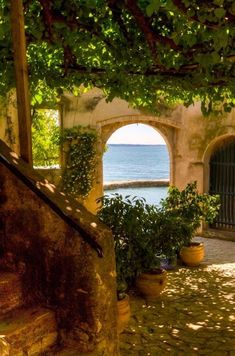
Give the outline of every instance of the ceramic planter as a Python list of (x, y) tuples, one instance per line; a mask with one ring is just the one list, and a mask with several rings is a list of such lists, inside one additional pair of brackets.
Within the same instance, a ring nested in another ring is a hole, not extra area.
[(166, 284), (167, 277), (167, 273), (166, 270), (162, 269), (158, 269), (148, 272), (142, 273), (137, 277), (136, 282), (136, 286), (141, 295), (143, 295), (145, 299), (150, 300), (155, 300), (160, 294), (163, 290)]
[(118, 333), (122, 333), (127, 325), (130, 318), (131, 313), (130, 308), (129, 296), (125, 294), (125, 297), (122, 299), (117, 301), (118, 314), (118, 318), (117, 323)]
[(198, 266), (203, 259), (204, 257), (204, 243), (194, 242), (187, 246), (183, 246), (180, 251), (180, 256), (182, 261), (188, 266)]

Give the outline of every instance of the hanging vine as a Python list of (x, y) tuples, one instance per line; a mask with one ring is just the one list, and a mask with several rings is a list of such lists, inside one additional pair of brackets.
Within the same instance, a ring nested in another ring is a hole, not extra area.
[[(207, 115), (212, 111), (218, 114), (223, 111), (230, 112), (235, 106), (235, 2), (231, 0), (194, 1), (184, 0), (86, 0), (24, 0), (24, 11), (31, 98), (33, 103), (37, 105), (48, 104), (55, 105), (59, 94), (69, 91), (75, 93), (81, 88), (97, 87), (103, 89), (106, 99), (110, 101), (116, 96), (139, 108), (159, 113), (157, 105), (163, 101), (167, 104), (183, 104), (187, 106), (200, 101), (203, 113)], [(13, 52), (8, 0), (0, 0), (0, 95), (4, 95), (15, 86)]]
[(96, 145), (97, 139), (96, 130), (89, 128), (85, 128), (81, 126), (65, 129), (64, 130), (61, 136), (61, 143), (63, 147), (64, 157), (64, 165), (62, 175), (62, 189), (66, 192), (83, 198), (87, 196), (92, 187), (95, 175), (96, 159), (97, 154)]

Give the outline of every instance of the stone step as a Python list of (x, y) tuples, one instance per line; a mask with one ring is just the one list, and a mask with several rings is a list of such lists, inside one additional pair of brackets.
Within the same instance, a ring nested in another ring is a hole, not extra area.
[(21, 308), (20, 310), (16, 310), (13, 316), (5, 316), (0, 321), (0, 356), (32, 356), (41, 355), (52, 346), (56, 343), (57, 337), (57, 327), (54, 313), (50, 310), (42, 308), (35, 308), (25, 309)]
[(20, 276), (16, 274), (7, 272), (1, 272), (0, 275), (0, 316), (1, 316), (16, 308), (19, 308), (22, 304), (22, 287), (21, 283)]
[(47, 354), (47, 356), (80, 356), (98, 356), (97, 353), (98, 352), (88, 352), (84, 353), (79, 351), (74, 348), (70, 347), (66, 347), (62, 349), (62, 350)]

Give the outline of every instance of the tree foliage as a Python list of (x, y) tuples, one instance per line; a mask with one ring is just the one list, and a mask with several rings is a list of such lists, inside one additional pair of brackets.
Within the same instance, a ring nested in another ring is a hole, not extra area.
[(59, 138), (60, 132), (58, 118), (58, 112), (51, 110), (35, 110), (32, 116), (32, 142), (33, 160), (34, 166), (39, 166), (46, 167), (55, 165), (59, 165)]
[[(50, 101), (64, 90), (77, 91), (82, 83), (85, 87), (95, 86), (103, 89), (109, 101), (115, 96), (125, 99), (138, 107), (155, 108), (159, 100), (169, 103), (180, 102), (189, 105), (197, 100), (201, 100), (204, 114), (216, 108), (222, 102), (225, 111), (230, 111), (234, 105), (235, 91), (235, 6), (233, 0), (215, 0), (208, 2), (199, 0), (68, 0), (24, 0), (27, 43), (27, 52), (29, 64), (31, 91), (35, 104)], [(0, 0), (0, 94), (4, 93), (14, 85), (13, 76), (13, 59), (9, 20), (9, 0)]]

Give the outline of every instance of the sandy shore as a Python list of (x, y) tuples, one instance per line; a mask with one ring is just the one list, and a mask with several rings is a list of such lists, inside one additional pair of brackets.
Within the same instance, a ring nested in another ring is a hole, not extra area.
[(104, 185), (104, 190), (111, 190), (121, 188), (143, 187), (165, 187), (169, 186), (169, 180), (167, 179), (162, 179), (160, 180), (138, 180), (122, 181), (106, 182)]

